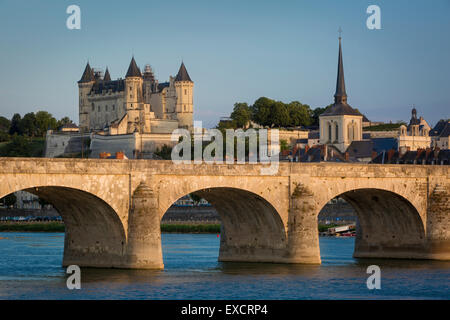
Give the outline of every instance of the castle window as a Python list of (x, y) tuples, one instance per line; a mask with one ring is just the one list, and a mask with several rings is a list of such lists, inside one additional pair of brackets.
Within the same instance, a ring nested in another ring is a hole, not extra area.
[(335, 129), (336, 129), (335, 132), (336, 136), (335, 134), (335, 141), (338, 141), (339, 137), (339, 127), (337, 123)]
[(98, 106), (98, 112), (100, 112), (100, 106)]
[(115, 105), (112, 105), (112, 110), (115, 111)]
[(92, 111), (95, 111), (95, 106), (93, 102), (92, 105)]
[(108, 111), (108, 106), (106, 105), (105, 107), (105, 111)]
[(187, 89), (185, 89), (185, 95), (187, 95)]

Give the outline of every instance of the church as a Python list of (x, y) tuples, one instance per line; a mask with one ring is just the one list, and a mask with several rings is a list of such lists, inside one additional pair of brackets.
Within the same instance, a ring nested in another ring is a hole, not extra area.
[(358, 111), (352, 108), (347, 102), (347, 95), (345, 86), (343, 62), (341, 41), (341, 37), (339, 37), (339, 46), (338, 67), (336, 89), (334, 96), (334, 104), (319, 116), (320, 144), (323, 145), (329, 145), (337, 148), (342, 154), (346, 151), (353, 141), (359, 141), (363, 140), (362, 130), (363, 126), (363, 115)]
[(146, 65), (142, 74), (133, 56), (129, 65), (125, 78), (112, 80), (107, 67), (103, 76), (102, 71), (93, 69), (87, 64), (81, 78), (78, 82), (79, 94), (79, 126), (81, 132), (95, 132), (108, 135), (129, 134), (136, 132), (148, 134), (153, 133), (169, 133), (178, 128), (193, 129), (193, 91), (194, 85), (183, 62), (176, 77), (171, 77), (168, 82), (159, 83), (156, 79), (150, 65)]

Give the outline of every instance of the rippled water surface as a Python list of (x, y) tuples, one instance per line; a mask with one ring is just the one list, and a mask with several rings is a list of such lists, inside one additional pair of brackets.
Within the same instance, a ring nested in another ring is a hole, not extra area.
[[(273, 264), (237, 263), (218, 263), (219, 239), (215, 234), (162, 234), (165, 271), (155, 271), (82, 268), (82, 290), (68, 290), (66, 286), (66, 272), (61, 266), (64, 241), (64, 233), (6, 233), (0, 233), (0, 299), (450, 299), (450, 262), (399, 260), (365, 260), (352, 258), (354, 238), (320, 238), (322, 265), (317, 266)], [(368, 290), (366, 284), (367, 277), (366, 268), (372, 264), (380, 265), (381, 271), (381, 290)]]

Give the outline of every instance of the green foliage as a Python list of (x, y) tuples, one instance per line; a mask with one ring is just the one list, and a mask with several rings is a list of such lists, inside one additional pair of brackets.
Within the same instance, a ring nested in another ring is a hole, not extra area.
[(0, 116), (0, 132), (3, 133), (8, 133), (11, 126), (11, 121), (8, 119), (2, 116)]
[(8, 207), (12, 206), (16, 204), (17, 198), (14, 193), (12, 193), (8, 195), (1, 199), (0, 198), (0, 202), (5, 204)]
[(41, 136), (45, 136), (47, 130), (51, 129), (52, 130), (56, 130), (58, 127), (59, 120), (58, 122), (51, 114), (46, 111), (38, 111), (35, 116), (36, 118), (36, 135)]
[(44, 151), (45, 139), (43, 138), (34, 138), (32, 139), (25, 136), (14, 134), (12, 137), (11, 141), (0, 146), (0, 156), (7, 157), (41, 157)]
[(249, 122), (251, 120), (252, 112), (250, 108), (247, 103), (235, 103), (233, 111), (230, 116), (230, 118), (234, 120), (236, 127), (240, 128), (244, 128)]
[(189, 194), (190, 198), (194, 201), (194, 204), (198, 204), (201, 200), (202, 198), (194, 193), (190, 193), (192, 194)]
[(312, 125), (319, 126), (319, 116), (329, 109), (330, 107), (331, 109), (332, 103), (324, 108), (317, 107), (316, 109), (312, 110)]
[(22, 134), (20, 126), (21, 118), (20, 114), (16, 113), (17, 114), (14, 114), (12, 118), (10, 128), (8, 133), (12, 135), (17, 134), (21, 135)]
[(252, 113), (252, 117), (253, 121), (263, 126), (272, 126), (273, 122), (271, 118), (271, 110), (275, 102), (275, 101), (265, 97), (260, 97), (262, 98), (257, 99), (251, 107)]
[(161, 232), (187, 233), (220, 233), (220, 224), (161, 224)]
[(31, 156), (30, 149), (31, 146), (30, 143), (26, 137), (19, 135), (18, 136), (16, 132), (12, 138), (11, 142), (7, 143), (0, 151), (0, 156), (13, 157), (27, 157)]
[(172, 149), (170, 146), (164, 145), (160, 148), (158, 147), (154, 153), (154, 154), (158, 156), (164, 160), (171, 160), (171, 155)]
[(401, 125), (406, 125), (406, 123), (404, 122), (397, 122), (399, 123), (395, 123), (383, 124), (374, 126), (366, 127), (363, 128), (363, 131), (393, 131), (398, 130)]
[(16, 222), (14, 223), (0, 224), (0, 231), (33, 232), (65, 232), (65, 225), (61, 222), (34, 223), (24, 223)]
[(281, 139), (280, 142), (280, 151), (282, 151), (289, 150), (290, 148), (290, 147), (287, 141), (283, 139)]

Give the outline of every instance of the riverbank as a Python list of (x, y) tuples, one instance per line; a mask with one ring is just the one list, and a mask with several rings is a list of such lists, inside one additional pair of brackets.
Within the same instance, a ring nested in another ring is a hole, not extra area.
[[(65, 230), (64, 222), (2, 222), (0, 225), (0, 232), (64, 232)], [(161, 232), (166, 233), (209, 233), (216, 234), (220, 233), (221, 225), (213, 223), (197, 223), (187, 222), (185, 223), (175, 223), (161, 224)], [(332, 224), (330, 225), (319, 225), (318, 231), (322, 233), (326, 231), (328, 228), (336, 226)]]
[[(8, 223), (0, 223), (0, 232), (64, 232), (65, 228), (64, 223), (60, 222), (10, 222)], [(166, 233), (220, 233), (220, 224), (161, 224), (161, 232)]]

